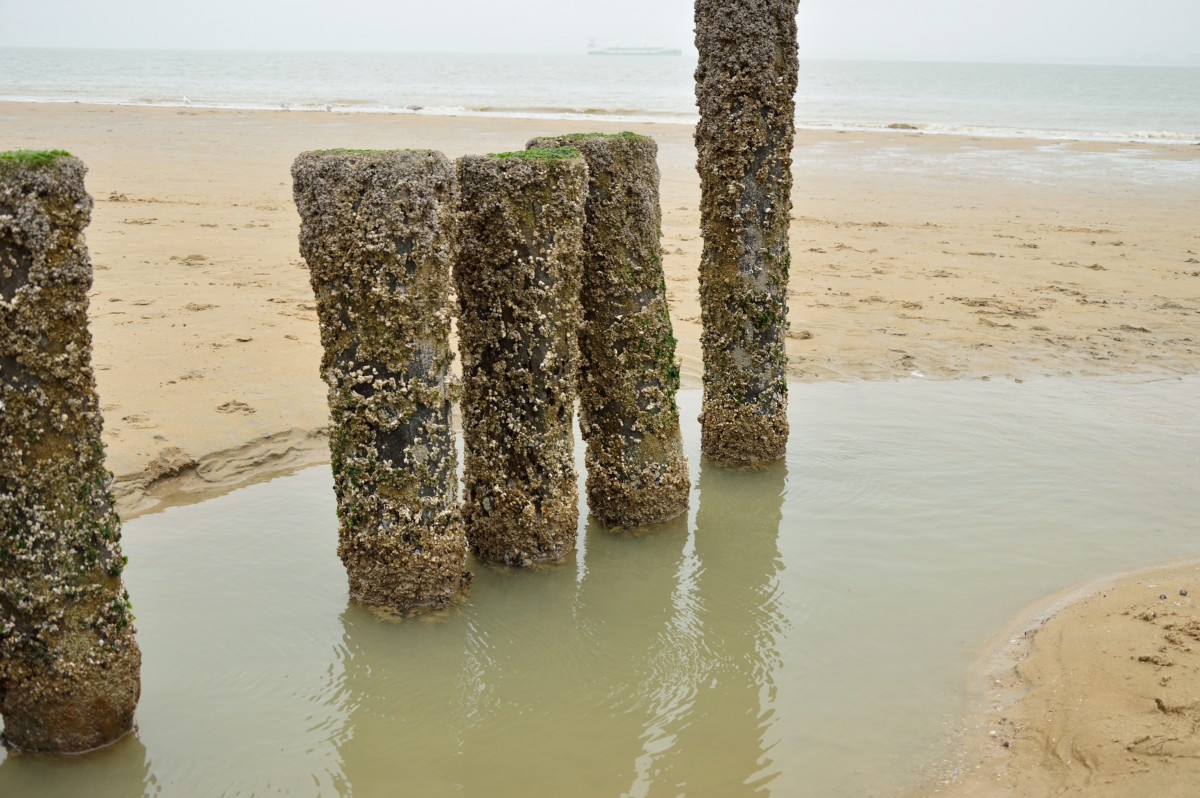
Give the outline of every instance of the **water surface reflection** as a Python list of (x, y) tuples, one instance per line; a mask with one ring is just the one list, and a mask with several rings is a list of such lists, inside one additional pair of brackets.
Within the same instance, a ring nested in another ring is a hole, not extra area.
[(336, 690), (348, 720), (338, 743), (344, 779), (352, 785), (377, 782), (382, 767), (404, 775), (405, 787), (415, 794), (518, 795), (533, 782), (539, 795), (749, 795), (761, 791), (776, 770), (767, 752), (778, 656), (775, 641), (786, 626), (778, 611), (776, 575), (782, 566), (777, 543), (787, 465), (780, 463), (759, 471), (728, 471), (705, 463), (700, 471), (700, 504), (690, 536), (688, 518), (633, 532), (606, 529), (589, 522), (581, 562), (537, 571), (517, 571), (472, 564), (477, 575), (468, 602), (441, 616), (397, 623), (381, 622), (378, 612), (349, 604), (342, 613), (343, 639), (339, 652), (341, 678)]
[(544, 794), (620, 795), (630, 792), (645, 778), (643, 757), (658, 741), (661, 718), (675, 716), (693, 691), (681, 690), (679, 665), (694, 662), (695, 629), (678, 629), (674, 618), (691, 599), (680, 600), (677, 589), (688, 538), (688, 520), (684, 518), (636, 535), (617, 534), (589, 523), (585, 562), (537, 571), (515, 571), (472, 564), (477, 574), (468, 602), (443, 616), (397, 625), (382, 623), (374, 612), (351, 605), (342, 613), (341, 686), (349, 721), (340, 748), (345, 777), (354, 784), (374, 782), (382, 763), (406, 774), (406, 784), (415, 794), (520, 795), (534, 782)]
[(0, 762), (0, 796), (10, 797), (51, 795), (58, 796), (85, 796), (97, 794), (97, 776), (104, 778), (101, 794), (115, 796), (161, 796), (163, 792), (153, 771), (148, 751), (135, 734), (131, 734), (114, 745), (92, 754), (63, 757), (12, 755)]
[(702, 460), (694, 540), (697, 568), (688, 591), (689, 633), (694, 651), (685, 663), (690, 691), (685, 711), (677, 711), (668, 728), (670, 741), (651, 775), (649, 795), (734, 796), (765, 794), (782, 766), (772, 756), (771, 724), (776, 708), (776, 676), (781, 664), (778, 643), (788, 630), (780, 609), (778, 576), (784, 565), (777, 544), (787, 476), (787, 464), (781, 461), (760, 469), (727, 469)]
[[(36, 798), (225, 795), (617, 796), (882, 795), (913, 782), (922, 763), (942, 754), (964, 707), (963, 672), (987, 637), (1024, 605), (1081, 579), (1196, 551), (1200, 520), (1200, 378), (1154, 382), (1050, 380), (1028, 384), (915, 382), (794, 386), (788, 460), (757, 472), (723, 469), (701, 461), (694, 436), (685, 440), (697, 482), (692, 517), (629, 534), (587, 525), (574, 561), (548, 570), (512, 571), (471, 564), (478, 576), (467, 601), (437, 616), (397, 624), (347, 602), (328, 469), (313, 469), (203, 503), (139, 519), (126, 526), (127, 577), (145, 660), (137, 736), (97, 754), (60, 761), (0, 754), (0, 795)], [(685, 419), (699, 411), (699, 395), (683, 394), (680, 403)]]

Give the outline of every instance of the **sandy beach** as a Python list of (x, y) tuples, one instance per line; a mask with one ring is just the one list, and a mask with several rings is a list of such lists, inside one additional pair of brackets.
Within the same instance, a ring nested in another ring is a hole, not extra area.
[[(327, 460), (325, 388), (318, 376), (320, 344), (308, 273), (299, 256), (289, 168), (298, 152), (320, 148), (433, 148), (452, 156), (520, 149), (529, 138), (586, 129), (633, 130), (657, 139), (662, 182), (664, 267), (685, 385), (699, 386), (699, 188), (690, 126), (620, 125), (544, 120), (0, 103), (0, 149), (64, 148), (86, 161), (95, 207), (87, 238), (95, 269), (90, 321), (109, 461), (125, 518)], [(1125, 374), (1176, 375), (1200, 371), (1200, 233), (1194, 220), (1200, 189), (1189, 170), (1200, 157), (1198, 146), (1056, 142), (927, 135), (901, 130), (885, 133), (799, 131), (795, 151), (788, 353), (794, 380), (1004, 379)], [(967, 731), (967, 755), (944, 774), (962, 794), (1178, 795), (1197, 776), (1195, 722), (1200, 695), (1189, 675), (1200, 666), (1200, 620), (1193, 602), (1200, 594), (1200, 571), (1188, 564), (1095, 586), (1029, 616), (1002, 641), (1003, 658), (988, 658), (980, 719)]]

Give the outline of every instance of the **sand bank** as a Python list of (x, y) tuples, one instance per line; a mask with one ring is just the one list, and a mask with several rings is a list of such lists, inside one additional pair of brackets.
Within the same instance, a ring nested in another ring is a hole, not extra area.
[(1072, 794), (1111, 798), (1135, 795), (1193, 796), (1200, 771), (1200, 595), (1200, 561), (1189, 561), (1109, 578), (1066, 592), (1027, 614), (1014, 624), (981, 664), (977, 693), (981, 708), (966, 731), (963, 758), (945, 766), (934, 782), (916, 793), (955, 796), (1040, 796)]
[[(788, 354), (790, 375), (797, 381), (916, 378), (1031, 379), (1049, 375), (1176, 374), (1200, 370), (1200, 232), (1193, 221), (1200, 194), (1197, 147), (1050, 142), (889, 133), (799, 132), (796, 145)], [(327, 459), (325, 388), (318, 376), (320, 350), (313, 297), (298, 249), (289, 167), (298, 152), (318, 148), (435, 148), (450, 156), (521, 148), (530, 137), (579, 130), (579, 122), (0, 103), (0, 149), (63, 147), (89, 164), (88, 188), (97, 201), (87, 238), (96, 269), (90, 316), (110, 467), (116, 475), (125, 517)], [(1197, 699), (1180, 675), (1193, 668), (1185, 615), (1140, 619), (1144, 612), (1191, 608), (1191, 598), (1177, 596), (1183, 574), (1151, 577), (1162, 589), (1131, 586), (1073, 606), (1040, 630), (1018, 670), (1030, 696), (983, 731), (997, 731), (985, 786), (1044, 794), (1075, 787), (1077, 774), (1105, 774), (1101, 748), (1128, 769), (1113, 795), (1149, 785), (1149, 794), (1167, 795), (1192, 760), (1168, 753), (1196, 743), (1172, 730), (1194, 716)], [(659, 145), (667, 286), (686, 386), (699, 385), (699, 187), (689, 126), (586, 124), (611, 133), (626, 127), (655, 138)], [(1103, 676), (1103, 698), (1085, 688), (1080, 669), (1100, 668), (1097, 633), (1128, 676)], [(1114, 702), (1131, 707), (1146, 729), (1111, 730)], [(1109, 629), (1126, 629), (1129, 641), (1112, 644)], [(1069, 715), (1086, 733), (1059, 726)], [(1078, 708), (1092, 703), (1094, 720)]]

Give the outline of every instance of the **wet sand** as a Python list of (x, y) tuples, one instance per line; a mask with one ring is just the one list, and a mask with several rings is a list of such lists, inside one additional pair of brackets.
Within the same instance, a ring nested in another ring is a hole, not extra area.
[(1032, 611), (1013, 625), (981, 664), (978, 683), (980, 709), (965, 732), (963, 758), (942, 768), (936, 779), (917, 793), (953, 796), (1040, 796), (1068, 794), (1113, 798), (1135, 795), (1179, 797), (1194, 795), (1200, 769), (1200, 609), (1200, 561), (1189, 561), (1106, 579), (1062, 594)]
[[(325, 388), (318, 377), (320, 346), (307, 270), (299, 257), (289, 167), (299, 151), (332, 147), (438, 148), (450, 156), (518, 149), (531, 137), (587, 129), (642, 132), (659, 142), (667, 286), (686, 387), (699, 385), (699, 187), (690, 127), (511, 120), (0, 103), (0, 148), (64, 148), (81, 157), (90, 168), (87, 185), (97, 202), (87, 237), (96, 271), (90, 314), (108, 454), (125, 517), (327, 460)], [(1200, 234), (1195, 225), (1198, 147), (993, 140), (961, 137), (800, 131), (796, 148), (788, 368), (794, 380), (1037, 378), (1050, 375), (1191, 374), (1200, 369)], [(1098, 624), (1072, 615), (1102, 603), (1092, 599), (1058, 615), (1038, 633), (1019, 674), (1032, 693), (1055, 696), (1055, 717), (1083, 718), (1076, 695), (1038, 688), (1057, 677), (1033, 666), (1041, 648), (1052, 663), (1095, 648), (1079, 631)], [(1030, 715), (990, 767), (1014, 769), (1025, 739), (1064, 739), (1030, 703)], [(1049, 758), (1024, 780), (1037, 795), (1071, 787)], [(1136, 768), (1169, 780), (1183, 758), (1138, 755)], [(1148, 701), (1133, 681), (1104, 681), (1106, 700)], [(1163, 734), (1183, 716), (1152, 705)], [(1162, 694), (1167, 710), (1185, 706), (1188, 697)], [(1184, 671), (1182, 667), (1135, 662), (1145, 670)], [(1133, 629), (1163, 631), (1162, 625), (1140, 620)]]

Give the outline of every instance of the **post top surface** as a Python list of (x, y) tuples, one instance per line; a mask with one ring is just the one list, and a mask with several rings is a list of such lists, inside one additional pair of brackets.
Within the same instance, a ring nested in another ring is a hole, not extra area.
[(49, 150), (31, 150), (20, 149), (0, 152), (0, 166), (12, 165), (17, 166), (45, 166), (53, 164), (63, 158), (73, 157), (69, 152), (57, 149)]
[(529, 161), (552, 160), (569, 160), (581, 157), (580, 153), (575, 147), (557, 147), (553, 148), (536, 148), (520, 151), (497, 153), (488, 153), (488, 158), (500, 160), (516, 160)]

